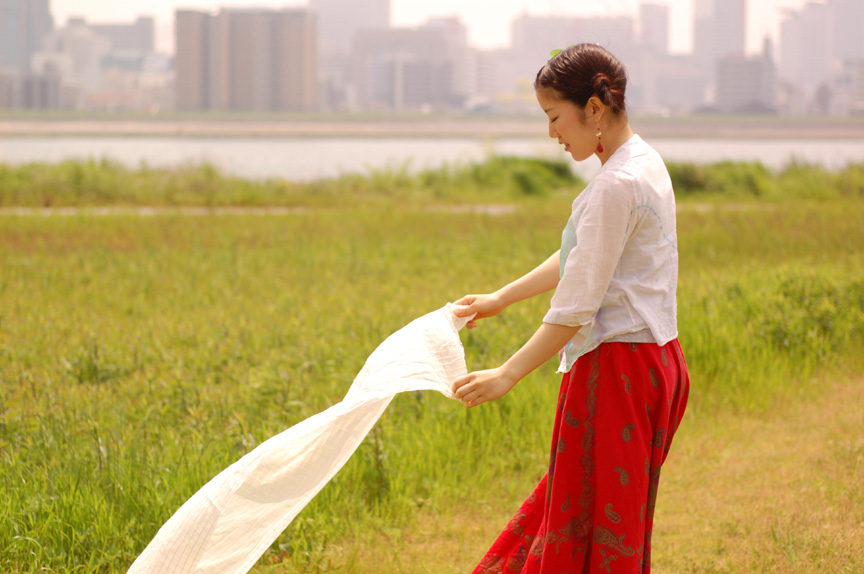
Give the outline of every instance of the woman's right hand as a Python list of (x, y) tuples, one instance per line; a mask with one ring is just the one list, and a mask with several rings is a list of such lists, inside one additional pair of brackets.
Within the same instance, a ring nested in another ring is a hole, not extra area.
[(497, 315), (507, 306), (501, 299), (500, 295), (496, 293), (490, 294), (473, 294), (464, 296), (455, 302), (455, 305), (466, 306), (454, 311), (456, 316), (461, 317), (476, 315), (465, 325), (469, 329), (473, 329), (476, 325), (476, 321)]

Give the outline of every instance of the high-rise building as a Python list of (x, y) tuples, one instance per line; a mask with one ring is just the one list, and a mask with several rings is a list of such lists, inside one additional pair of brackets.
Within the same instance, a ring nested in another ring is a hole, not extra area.
[(391, 0), (353, 0), (349, 2), (342, 0), (309, 0), (309, 9), (318, 16), (318, 42), (322, 51), (328, 51), (335, 48), (346, 51), (351, 48), (356, 34), (359, 30), (386, 29), (390, 27), (391, 17)]
[(121, 51), (150, 52), (155, 52), (155, 27), (154, 18), (149, 16), (139, 16), (133, 23), (107, 23), (89, 24), (90, 28), (96, 33), (109, 39), (112, 49)]
[(0, 0), (0, 68), (16, 71), (21, 74), (29, 72), (31, 68), (31, 56), (40, 49), (43, 38), (53, 30), (53, 20), (50, 13), (49, 0)]
[(715, 58), (714, 49), (714, 34), (715, 30), (713, 21), (714, 17), (714, 0), (694, 0), (693, 5), (693, 57), (703, 65), (710, 65)]
[(351, 51), (358, 32), (362, 30), (386, 30), (390, 28), (391, 16), (391, 0), (352, 0), (348, 3), (344, 0), (309, 0), (309, 9), (318, 17), (318, 49), (317, 76), (322, 96), (322, 105), (328, 108), (351, 109), (358, 107), (357, 87), (351, 80), (357, 73), (352, 69), (353, 61)]
[(305, 10), (229, 9), (214, 15), (193, 10), (177, 10), (176, 15), (176, 105), (178, 109), (201, 110), (309, 110), (317, 108), (316, 51), (316, 30), (315, 15)]
[(802, 113), (842, 115), (856, 113), (855, 76), (859, 60), (864, 59), (864, 3), (860, 0), (829, 0), (825, 2), (809, 2), (800, 9), (787, 11), (781, 25), (778, 73), (785, 85), (788, 92), (800, 94), (801, 103), (793, 110)]
[(458, 16), (449, 17), (434, 17), (429, 19), (417, 29), (424, 30), (436, 30), (444, 36), (447, 58), (452, 64), (451, 92), (463, 99), (467, 99), (469, 95), (478, 91), (478, 82), (477, 63), (473, 49), (468, 45), (468, 29)]
[(864, 0), (829, 0), (827, 5), (831, 12), (833, 45), (832, 47), (833, 57), (838, 60), (856, 60), (864, 57)]
[(537, 57), (548, 58), (550, 51), (565, 48), (569, 45), (583, 43), (598, 43), (622, 58), (623, 53), (632, 49), (634, 42), (633, 20), (627, 17), (575, 17), (522, 15), (512, 21), (512, 49), (519, 51), (528, 51), (535, 60), (538, 70), (544, 61), (536, 61)]
[(860, 59), (854, 60), (852, 64), (853, 70), (852, 84), (851, 113), (855, 115), (864, 115), (864, 58)]
[(727, 58), (744, 57), (746, 50), (747, 0), (715, 0), (714, 7), (714, 21), (715, 25), (714, 42), (714, 53), (716, 58)]
[(752, 57), (730, 56), (720, 59), (717, 63), (716, 88), (716, 108), (727, 113), (746, 113), (755, 114), (776, 113), (775, 88), (775, 66), (773, 60), (773, 49), (770, 40), (766, 39), (762, 55)]
[(272, 108), (282, 110), (310, 110), (319, 108), (316, 67), (317, 43), (315, 20), (315, 15), (308, 12), (282, 11), (276, 14), (274, 25), (274, 62), (273, 71), (274, 79)]
[(222, 17), (228, 19), (229, 33), (228, 40), (229, 44), (228, 83), (230, 87), (228, 108), (236, 110), (261, 110), (276, 109), (272, 104), (274, 92), (274, 76), (276, 59), (275, 48), (274, 12), (249, 9), (222, 10)]
[[(197, 110), (214, 109), (211, 105), (211, 95), (213, 91), (210, 76), (210, 68), (215, 57), (210, 50), (209, 41), (209, 30), (212, 18), (208, 13), (191, 10), (176, 10), (175, 15), (175, 107), (180, 110)], [(222, 110), (223, 106), (218, 106), (214, 108)]]
[(787, 12), (781, 24), (778, 74), (782, 79), (804, 90), (805, 94), (810, 94), (829, 80), (831, 74), (832, 48), (834, 36), (832, 32), (833, 26), (830, 9), (826, 4), (810, 2), (801, 10)]
[(746, 50), (746, 0), (694, 0), (694, 29), (693, 54), (702, 64), (713, 67), (714, 63), (721, 58), (736, 57), (743, 57)]
[(31, 71), (40, 74), (46, 74), (48, 70), (52, 69), (67, 82), (73, 83), (86, 91), (95, 89), (100, 82), (101, 64), (102, 59), (111, 52), (110, 40), (96, 33), (81, 20), (72, 19), (63, 27), (57, 29), (45, 36), (40, 50), (31, 57)]
[(41, 109), (46, 110), (63, 108), (63, 78), (56, 66), (48, 65), (44, 73), (28, 73), (23, 75), (21, 81), (21, 106), (30, 109)]
[(667, 54), (669, 42), (669, 9), (667, 5), (659, 4), (640, 4), (639, 29), (639, 38), (641, 46), (651, 50), (657, 54)]
[(459, 107), (462, 98), (454, 92), (454, 69), (453, 60), (448, 54), (447, 35), (440, 29), (428, 27), (423, 29), (397, 28), (386, 30), (361, 30), (356, 34), (352, 52), (353, 65), (358, 102), (361, 106), (368, 109), (397, 111), (415, 109)]

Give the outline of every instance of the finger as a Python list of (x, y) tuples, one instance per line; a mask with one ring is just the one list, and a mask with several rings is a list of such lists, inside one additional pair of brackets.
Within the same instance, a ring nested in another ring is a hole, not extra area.
[(469, 401), (465, 403), (466, 408), (473, 408), (488, 401), (485, 397), (478, 395), (474, 399)]
[(470, 403), (478, 398), (481, 394), (481, 390), (478, 385), (474, 382), (464, 386), (461, 388), (459, 393), (457, 393), (457, 398), (463, 402)]
[(477, 324), (474, 320), (470, 321), (466, 324), (466, 328), (471, 329), (475, 328), (477, 325)]
[(463, 392), (462, 397), (459, 399), (466, 404), (470, 403), (478, 397), (480, 396), (476, 388), (472, 388)]
[(454, 309), (454, 315), (457, 317), (464, 317), (472, 315), (476, 313), (476, 311), (473, 311), (471, 306), (470, 305), (460, 308)]
[[(454, 305), (463, 306), (467, 307), (474, 303), (477, 297), (474, 295), (467, 295), (454, 302)], [(469, 312), (468, 307), (463, 309), (455, 309), (454, 312), (457, 316), (465, 316), (470, 314), (473, 312)]]
[(479, 398), (479, 394), (475, 392), (476, 393), (470, 393), (465, 396), (462, 400), (463, 404), (467, 407), (473, 406), (474, 402)]
[(461, 399), (470, 389), (465, 387), (471, 380), (471, 374), (465, 375), (454, 380), (452, 387), (454, 394)]

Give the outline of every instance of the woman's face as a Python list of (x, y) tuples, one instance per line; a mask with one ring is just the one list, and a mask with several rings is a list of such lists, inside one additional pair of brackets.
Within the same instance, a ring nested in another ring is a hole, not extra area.
[(591, 123), (592, 114), (588, 116), (573, 102), (563, 99), (553, 90), (546, 88), (540, 88), (535, 91), (537, 99), (542, 109), (547, 115), (549, 122), (549, 136), (558, 140), (576, 161), (583, 161), (589, 158), (597, 151), (597, 126)]

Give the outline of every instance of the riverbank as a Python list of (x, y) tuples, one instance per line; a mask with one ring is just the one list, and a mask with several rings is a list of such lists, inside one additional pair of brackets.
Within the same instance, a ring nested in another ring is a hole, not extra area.
[[(129, 136), (176, 137), (402, 137), (433, 138), (442, 137), (510, 138), (533, 137), (542, 132), (545, 121), (543, 116), (407, 116), (396, 119), (380, 116), (371, 117), (346, 115), (307, 116), (200, 114), (157, 116), (69, 116), (11, 115), (0, 115), (0, 135), (18, 137)], [(707, 116), (671, 118), (637, 116), (631, 119), (634, 127), (645, 138), (766, 139), (864, 139), (864, 118), (795, 118), (773, 117)]]

